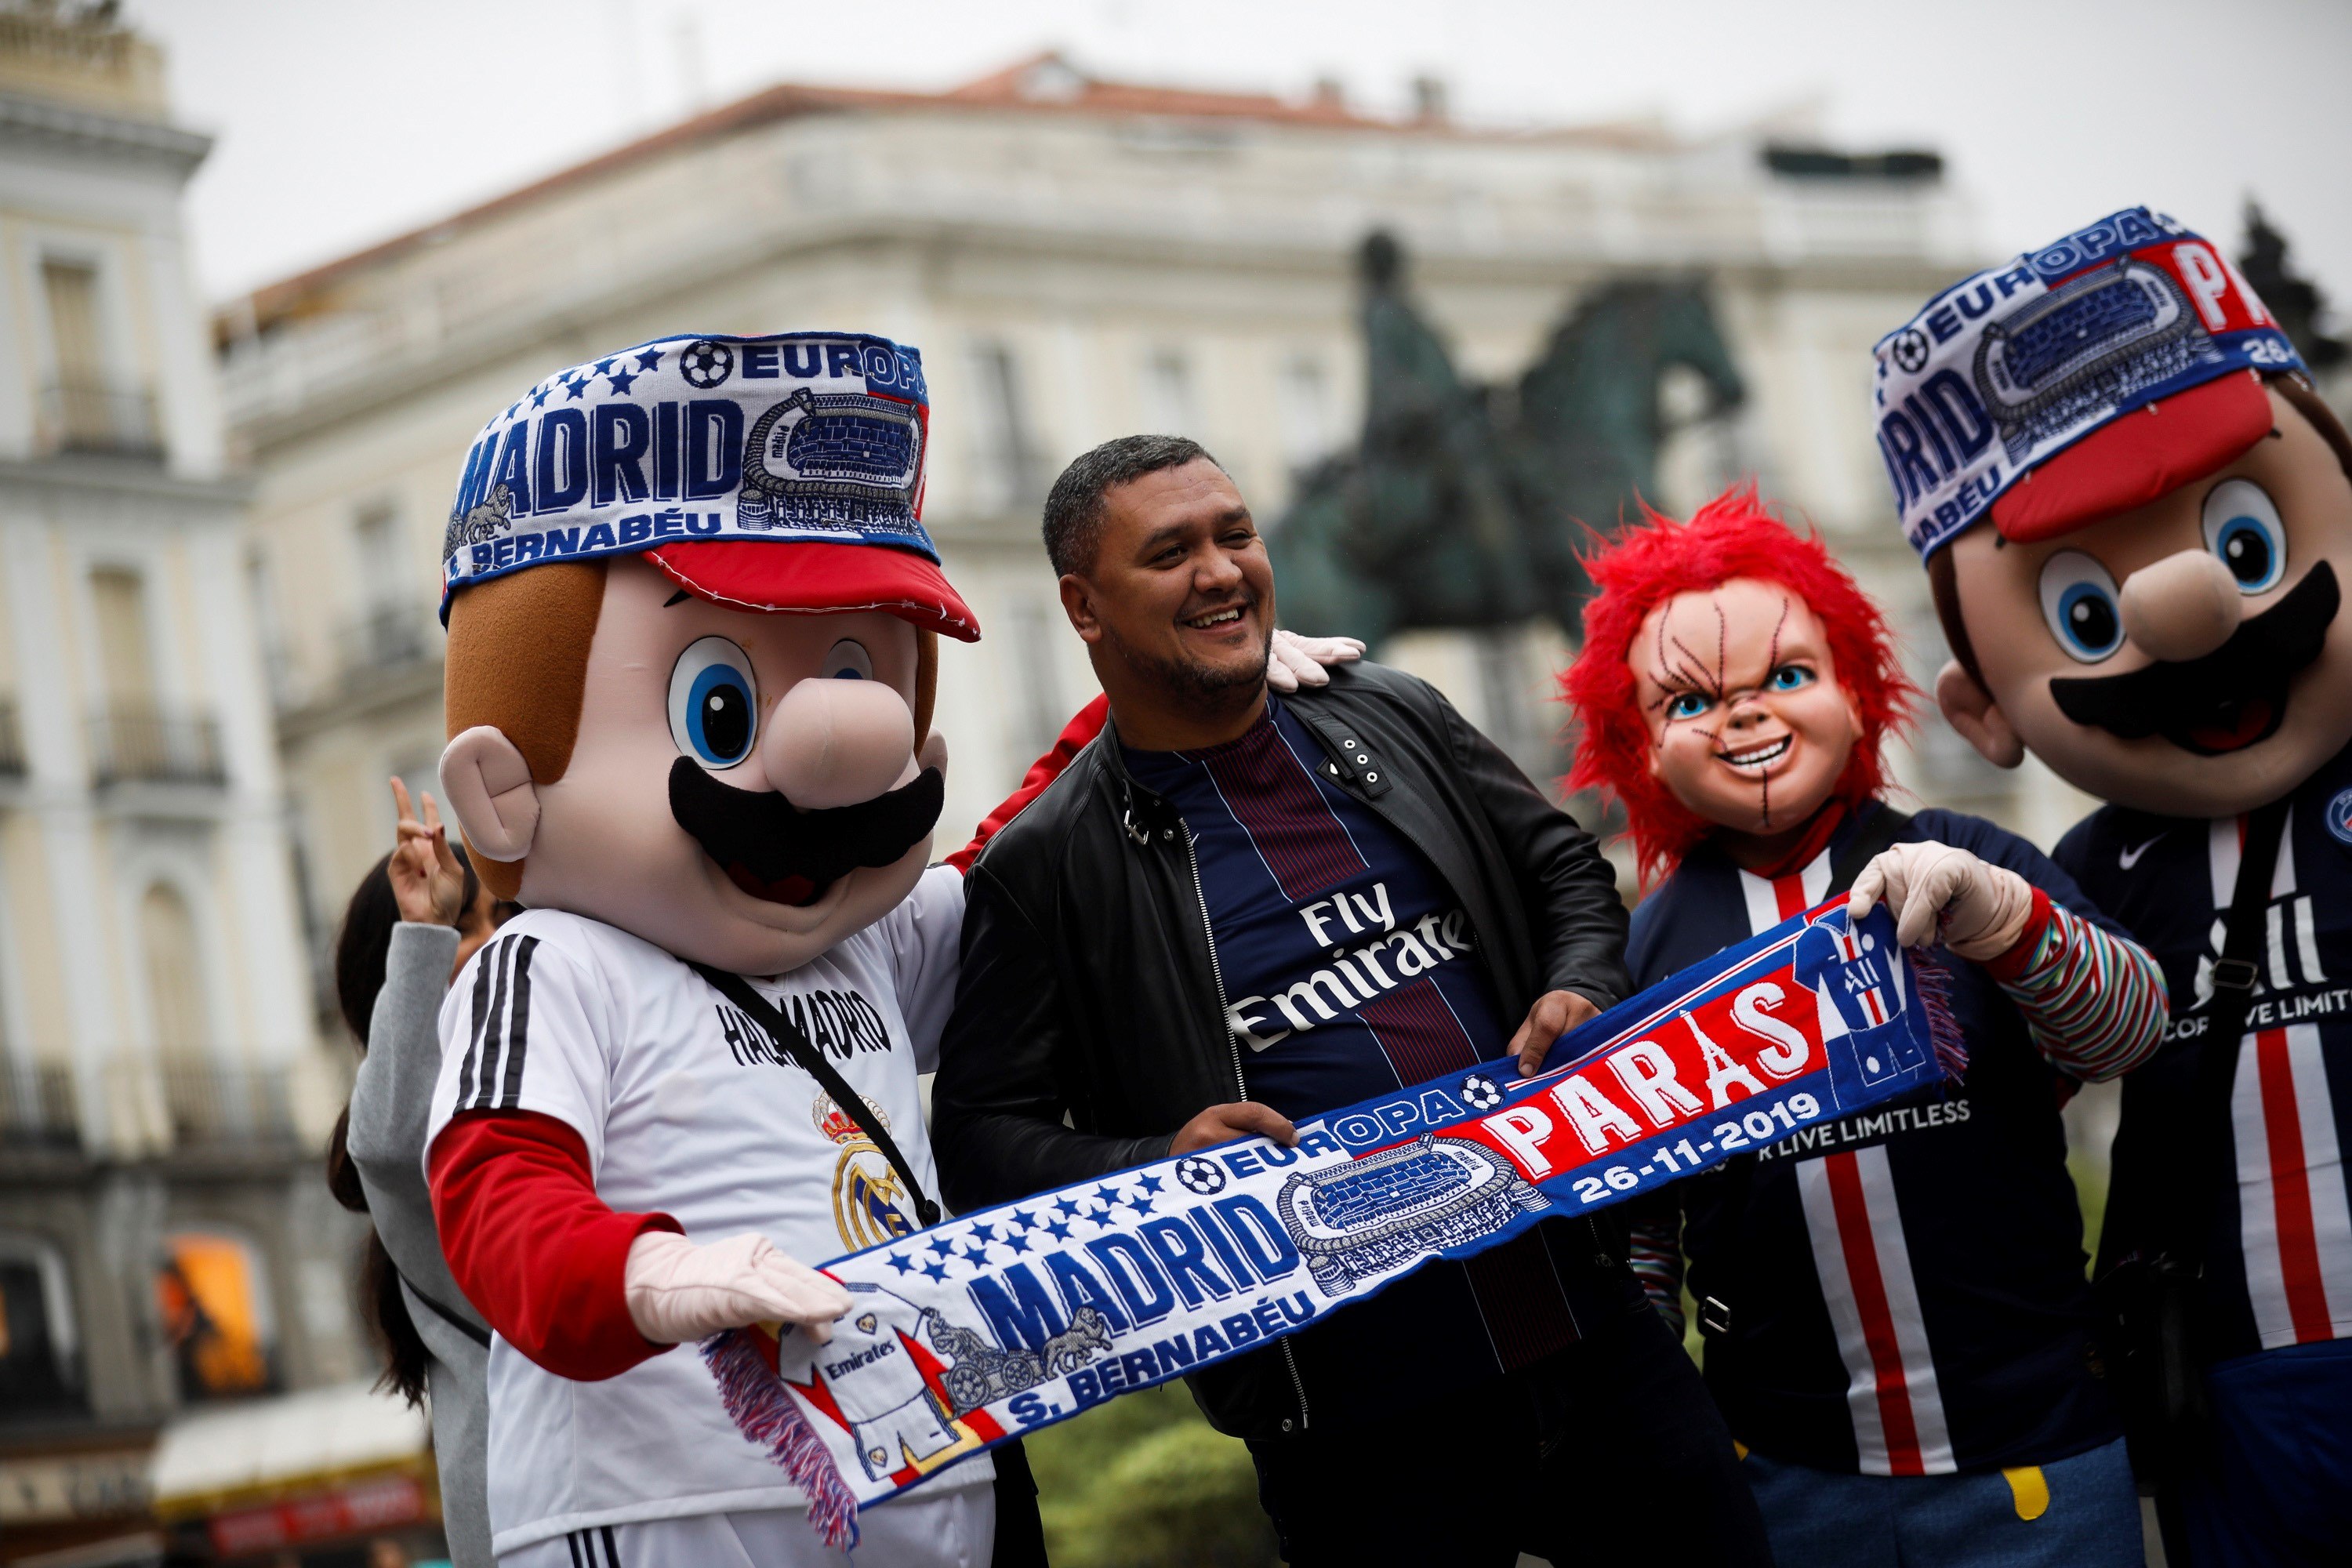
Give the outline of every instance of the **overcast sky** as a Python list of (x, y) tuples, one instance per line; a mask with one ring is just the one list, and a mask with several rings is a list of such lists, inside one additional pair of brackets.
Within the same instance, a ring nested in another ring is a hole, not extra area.
[(1459, 118), (1498, 124), (1558, 123), (1649, 113), (1696, 134), (1812, 103), (1832, 140), (1851, 147), (1927, 146), (1944, 153), (1951, 177), (1974, 197), (1989, 254), (2032, 247), (2115, 208), (2145, 201), (2235, 247), (2244, 197), (2258, 195), (2347, 321), (2352, 311), (2352, 5), (2340, 0), (2052, 0), (2020, 5), (1887, 4), (1885, 0), (129, 0), (130, 19), (167, 46), (179, 118), (219, 137), (191, 193), (197, 264), (205, 289), (220, 299), (432, 219), (711, 104), (782, 79), (925, 89), (952, 86), (1041, 47), (1063, 47), (1082, 68), (1126, 79), (1305, 94), (1317, 78), (1338, 78), (1357, 104), (1397, 109), (1417, 73), (1444, 79)]

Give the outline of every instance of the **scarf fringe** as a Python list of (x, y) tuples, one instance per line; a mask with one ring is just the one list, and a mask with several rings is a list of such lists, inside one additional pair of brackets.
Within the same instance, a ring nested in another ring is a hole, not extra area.
[(750, 1331), (736, 1328), (702, 1341), (699, 1351), (715, 1377), (725, 1406), (738, 1429), (783, 1470), (809, 1499), (807, 1516), (812, 1528), (829, 1547), (846, 1552), (858, 1544), (857, 1501), (836, 1470), (830, 1453), (801, 1408), (752, 1342)]
[(1969, 1059), (1965, 1038), (1953, 1009), (1953, 980), (1949, 970), (1940, 958), (1925, 950), (1916, 950), (1910, 954), (1921, 1004), (1925, 1011), (1937, 1061), (1947, 1081), (1958, 1083), (1965, 1072)]

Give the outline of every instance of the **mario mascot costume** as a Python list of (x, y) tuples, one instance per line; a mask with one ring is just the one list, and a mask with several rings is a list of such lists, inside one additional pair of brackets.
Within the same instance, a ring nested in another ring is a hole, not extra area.
[[(853, 1299), (810, 1266), (923, 1224), (936, 1186), (917, 1092), (952, 997), (963, 894), (956, 870), (925, 866), (942, 799), (944, 749), (929, 732), (938, 636), (978, 636), (918, 519), (929, 418), (919, 356), (876, 337), (800, 333), (778, 338), (661, 340), (545, 380), (489, 424), (471, 452), (446, 542), (446, 794), (488, 887), (528, 906), (459, 973), (440, 1019), (444, 1053), (427, 1156), (436, 1217), (454, 1275), (498, 1332), (489, 1361), (489, 1504), (500, 1563), (546, 1568), (830, 1563), (788, 1478), (735, 1429), (701, 1357), (674, 1346), (756, 1321), (793, 1324), (824, 1342)], [(864, 1521), (877, 1562), (985, 1565), (994, 1534), (991, 1459), (976, 1457)], [(937, 1470), (978, 1446), (919, 1385), (898, 1413), (865, 1413), (892, 1464)], [(863, 1105), (825, 1090), (786, 1041), (793, 1035)], [(908, 1352), (845, 1321), (866, 1354)]]
[(1948, 721), (1993, 763), (2014, 767), (2029, 749), (2063, 779), (2109, 803), (2064, 837), (2055, 858), (2162, 963), (2175, 1018), (2168, 1046), (2126, 1082), (2101, 1257), (2102, 1289), (2120, 1325), (2108, 1360), (2131, 1414), (2135, 1461), (2157, 1493), (2173, 1566), (2352, 1563), (2352, 1210), (2341, 1151), (2352, 1139), (2352, 621), (2340, 609), (2352, 559), (2352, 438), (2310, 387), (2289, 340), (2216, 246), (2146, 208), (2126, 210), (1948, 289), (1878, 345), (1874, 417), (1906, 535), (1925, 559), (1952, 658), (1936, 690)]
[(1906, 946), (1943, 945), (1951, 1013), (1967, 1055), (1962, 1079), (1793, 1137), (1635, 1204), (1633, 1259), (1659, 1310), (1678, 1325), (1685, 1258), (1706, 1345), (1706, 1378), (1736, 1436), (1778, 1561), (1811, 1567), (2126, 1568), (2141, 1561), (2138, 1517), (2117, 1420), (2090, 1366), (2092, 1308), (2059, 1108), (2074, 1085), (2126, 1071), (2158, 1048), (2167, 1014), (2155, 963), (2106, 922), (2067, 875), (2023, 841), (1982, 820), (1939, 809), (1906, 816), (1883, 803), (1883, 748), (1912, 701), (1882, 615), (1827, 553), (1735, 490), (1680, 525), (1654, 514), (1623, 531), (1587, 563), (1599, 595), (1585, 609), (1585, 645), (1564, 681), (1581, 724), (1571, 784), (1601, 787), (1622, 802), (1644, 879), (1667, 873), (1634, 912), (1627, 960), (1644, 986), (1850, 888), (1855, 913), (1885, 900)]

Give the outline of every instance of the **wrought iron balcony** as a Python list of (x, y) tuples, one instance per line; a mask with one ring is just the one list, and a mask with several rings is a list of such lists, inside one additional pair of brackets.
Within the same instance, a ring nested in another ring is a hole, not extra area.
[(52, 451), (109, 454), (157, 458), (163, 454), (154, 395), (145, 388), (79, 380), (54, 382), (42, 388), (40, 424), (45, 445)]
[(16, 1063), (0, 1060), (0, 1148), (12, 1152), (32, 1149), (72, 1149), (80, 1142), (74, 1080), (70, 1069), (61, 1063)]
[(291, 1142), (294, 1133), (288, 1096), (288, 1074), (283, 1068), (257, 1066), (190, 1055), (166, 1055), (155, 1065), (175, 1148), (185, 1151), (275, 1147)]
[(428, 637), (425, 611), (405, 604), (379, 605), (341, 628), (339, 635), (339, 664), (341, 681), (347, 688), (367, 685), (417, 667), (438, 650), (432, 647), (436, 638)]
[(116, 702), (104, 707), (90, 721), (93, 777), (99, 785), (134, 782), (215, 786), (227, 782), (217, 721), (208, 715), (172, 715), (144, 702)]

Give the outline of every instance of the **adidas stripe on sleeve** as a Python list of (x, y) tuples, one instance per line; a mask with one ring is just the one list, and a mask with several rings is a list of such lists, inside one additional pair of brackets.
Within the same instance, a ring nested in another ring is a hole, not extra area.
[(443, 1056), (427, 1144), (453, 1117), (472, 1112), (529, 1110), (556, 1118), (577, 1130), (586, 1143), (592, 1165), (601, 1164), (608, 1092), (604, 1033), (593, 1022), (606, 1012), (573, 955), (538, 934), (509, 931), (485, 944), (461, 973), (444, 1001), (440, 1020)]

